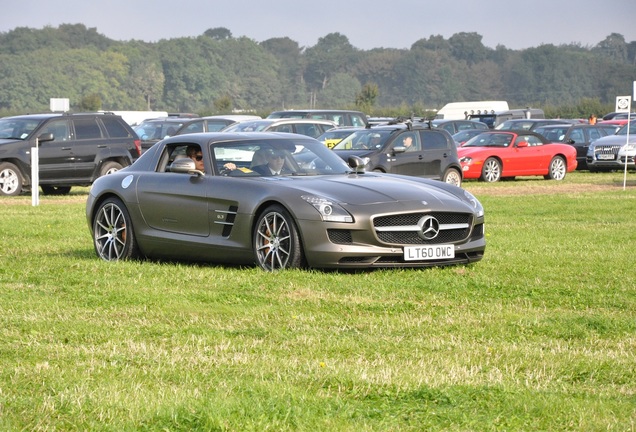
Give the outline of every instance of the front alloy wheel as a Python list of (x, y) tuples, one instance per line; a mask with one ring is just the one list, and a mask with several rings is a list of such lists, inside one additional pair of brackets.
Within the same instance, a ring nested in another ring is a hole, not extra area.
[(13, 196), (19, 195), (22, 191), (23, 178), (18, 168), (13, 163), (0, 163), (0, 195)]
[(562, 180), (566, 177), (567, 167), (565, 160), (560, 156), (555, 156), (551, 161), (549, 167), (549, 171), (548, 175), (544, 176), (545, 179), (552, 180)]
[(284, 208), (278, 205), (274, 205), (267, 208), (260, 216), (257, 221), (254, 232), (253, 241), (253, 246), (256, 260), (260, 267), (267, 271), (273, 271), (282, 270), (288, 268), (296, 268), (300, 267), (303, 260), (303, 254), (297, 229), (291, 216)]
[(93, 220), (93, 237), (95, 250), (98, 256), (104, 260), (109, 261), (114, 261), (138, 257), (138, 247), (134, 235), (132, 222), (128, 212), (123, 202), (117, 198), (108, 198), (100, 205), (95, 213)]

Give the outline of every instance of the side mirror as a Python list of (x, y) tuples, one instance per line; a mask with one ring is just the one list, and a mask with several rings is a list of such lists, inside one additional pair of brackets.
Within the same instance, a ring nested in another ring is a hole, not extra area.
[(203, 175), (202, 171), (196, 171), (195, 163), (192, 159), (188, 158), (182, 158), (174, 161), (170, 166), (170, 172), (178, 173), (193, 174), (198, 174)]
[(350, 167), (357, 173), (364, 172), (364, 168), (366, 164), (364, 160), (364, 159), (361, 158), (357, 156), (353, 155), (354, 156), (349, 156), (347, 162), (349, 166)]
[(402, 153), (406, 151), (406, 147), (404, 146), (396, 146), (394, 147), (393, 148), (393, 152), (397, 154), (398, 153)]
[(573, 139), (569, 139), (565, 142), (568, 144), (575, 144), (575, 140)]
[(517, 147), (519, 148), (528, 147), (528, 142), (526, 141), (521, 141), (517, 143)]
[(39, 134), (38, 139), (39, 143), (51, 141), (55, 140), (54, 139), (54, 137), (52, 133), (44, 133), (40, 135)]

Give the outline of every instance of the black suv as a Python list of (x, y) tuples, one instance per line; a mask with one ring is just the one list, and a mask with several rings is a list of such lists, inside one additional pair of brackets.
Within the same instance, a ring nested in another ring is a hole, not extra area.
[[(332, 148), (345, 162), (352, 155), (358, 156), (366, 160), (366, 170), (434, 178), (460, 187), (463, 178), (455, 142), (449, 133), (442, 129), (430, 129), (427, 124), (417, 122), (397, 120), (387, 124), (374, 126), (366, 128), (351, 128), (351, 133)], [(339, 131), (343, 131), (347, 128), (340, 128)]]
[(73, 186), (88, 186), (97, 178), (132, 164), (141, 155), (141, 144), (139, 138), (129, 125), (119, 116), (109, 113), (44, 113), (0, 118), (0, 195), (17, 195), (31, 187), (31, 148), (35, 147), (37, 137), (39, 150), (39, 183), (44, 194), (67, 194)]

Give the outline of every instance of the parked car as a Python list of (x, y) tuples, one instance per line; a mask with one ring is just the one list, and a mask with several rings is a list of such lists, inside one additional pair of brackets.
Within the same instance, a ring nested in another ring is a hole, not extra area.
[(632, 112), (631, 114), (627, 112), (610, 112), (603, 116), (601, 120), (619, 120), (623, 119), (625, 120), (629, 118), (627, 117), (633, 118), (631, 119), (636, 118), (636, 112)]
[(345, 110), (317, 109), (309, 109), (305, 110), (291, 110), (275, 111), (269, 114), (267, 118), (271, 119), (288, 118), (297, 118), (320, 119), (329, 120), (335, 122), (337, 126), (367, 126), (367, 116), (363, 113), (359, 111)]
[[(475, 197), (461, 188), (427, 179), (362, 171), (362, 160), (353, 157), (349, 166), (317, 140), (296, 134), (270, 133), (237, 133), (220, 132), (176, 136), (163, 140), (142, 155), (131, 168), (99, 179), (91, 188), (86, 207), (86, 217), (97, 256), (105, 260), (113, 261), (139, 257), (205, 261), (246, 265), (255, 264), (268, 271), (299, 267), (324, 268), (421, 267), (477, 262), (482, 259), (485, 248), (483, 207)], [(281, 156), (290, 175), (264, 176), (251, 169), (252, 160), (262, 153)], [(195, 160), (185, 157), (189, 145), (202, 155), (204, 171), (195, 170)], [(236, 169), (227, 171), (228, 162), (237, 165)]]
[(318, 137), (317, 136), (317, 140), (323, 142), (324, 145), (331, 149), (337, 144), (349, 135), (356, 129), (363, 129), (361, 128), (357, 128), (345, 127), (343, 128), (337, 127), (332, 129), (328, 130)]
[(535, 128), (534, 132), (541, 134), (548, 141), (565, 143), (574, 146), (577, 152), (577, 170), (587, 170), (587, 165), (586, 159), (588, 148), (590, 143), (602, 137), (615, 134), (618, 128), (616, 126), (599, 124), (594, 125), (586, 124), (566, 124), (562, 125), (548, 125)]
[(268, 118), (258, 120), (246, 121), (238, 123), (223, 129), (223, 132), (284, 132), (304, 135), (316, 138), (321, 135), (327, 130), (334, 128), (337, 125), (332, 121), (326, 120), (304, 119), (289, 118), (281, 119), (272, 119)]
[(478, 129), (467, 129), (456, 133), (452, 135), (452, 137), (458, 147), (462, 146), (466, 142), (470, 139), (484, 132), (484, 130)]
[[(430, 178), (460, 186), (462, 181), (461, 168), (457, 154), (457, 148), (449, 133), (441, 129), (429, 129), (428, 125), (408, 121), (374, 126), (370, 128), (351, 128), (352, 133), (333, 147), (333, 151), (346, 161), (351, 156), (361, 157), (365, 162), (365, 168), (369, 171), (402, 174)], [(404, 145), (404, 138), (411, 138), (412, 145), (408, 148)]]
[(451, 120), (435, 119), (430, 122), (431, 127), (444, 129), (452, 135), (458, 132), (466, 130), (487, 130), (489, 129), (488, 125), (479, 121), (471, 120)]
[(503, 178), (511, 179), (517, 176), (533, 176), (542, 175), (546, 179), (563, 180), (568, 172), (575, 170), (577, 165), (576, 156), (576, 150), (571, 145), (558, 143), (550, 143), (541, 135), (525, 130), (510, 130), (502, 131), (492, 130), (481, 134), (474, 137), (457, 150), (465, 179), (478, 179), (488, 182), (495, 182)]
[(589, 145), (586, 160), (588, 169), (593, 172), (625, 169), (625, 161), (627, 157), (627, 169), (635, 169), (634, 156), (636, 144), (636, 121), (632, 121), (629, 125), (624, 126), (614, 135), (604, 137), (597, 140)]
[(574, 120), (560, 119), (511, 119), (513, 120), (508, 120), (495, 127), (495, 130), (526, 130), (531, 131), (538, 127), (543, 126), (554, 124), (560, 125), (563, 124), (572, 124), (576, 122)]
[(247, 115), (217, 115), (202, 117), (188, 116), (184, 117), (178, 116), (172, 116), (145, 120), (134, 128), (142, 141), (142, 152), (146, 151), (150, 147), (160, 140), (170, 136), (192, 133), (205, 132), (214, 132), (219, 131), (229, 126), (243, 121), (261, 119), (261, 116)]
[(109, 113), (45, 113), (0, 118), (0, 195), (18, 195), (32, 187), (31, 170), (31, 149), (38, 143), (39, 185), (45, 195), (68, 194), (72, 186), (88, 186), (98, 177), (114, 172), (133, 163), (141, 153), (140, 140), (128, 124), (119, 116)]

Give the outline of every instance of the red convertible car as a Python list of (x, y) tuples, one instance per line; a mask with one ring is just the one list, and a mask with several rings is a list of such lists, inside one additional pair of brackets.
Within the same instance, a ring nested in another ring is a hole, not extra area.
[(488, 182), (495, 182), (503, 178), (513, 178), (517, 176), (542, 176), (546, 179), (563, 180), (568, 172), (575, 170), (577, 165), (576, 150), (573, 146), (566, 144), (549, 142), (539, 134), (524, 130), (487, 131), (472, 138), (457, 150), (465, 179), (478, 179)]

